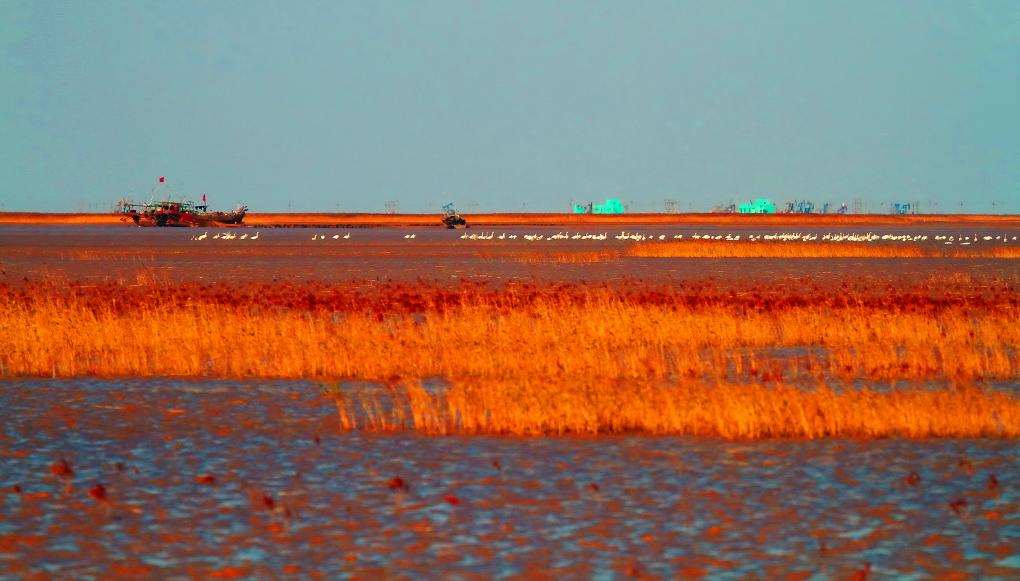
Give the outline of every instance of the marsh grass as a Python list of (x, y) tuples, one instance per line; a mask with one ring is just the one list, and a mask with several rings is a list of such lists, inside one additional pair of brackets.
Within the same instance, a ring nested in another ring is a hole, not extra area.
[(518, 435), (640, 433), (720, 437), (733, 439), (850, 437), (854, 438), (917, 437), (1017, 437), (1020, 433), (1020, 401), (1010, 394), (973, 388), (938, 390), (921, 388), (887, 391), (867, 389), (837, 390), (825, 385), (810, 389), (788, 386), (683, 383), (671, 385), (628, 382), (605, 384), (586, 382), (464, 380), (436, 393), (413, 381), (390, 388), (394, 393), (383, 406), (379, 396), (358, 393), (335, 397), (340, 428), (385, 431), (413, 430), (434, 435), (463, 434), (505, 434)]
[(513, 262), (529, 264), (595, 264), (620, 259), (624, 253), (617, 251), (585, 251), (563, 252), (535, 251), (530, 252), (512, 251), (503, 256), (493, 257), (493, 260), (509, 260)]
[[(12, 375), (162, 375), (295, 378), (344, 376), (371, 379), (463, 375), (491, 378), (529, 378), (554, 374), (585, 379), (647, 379), (692, 378), (723, 379), (727, 367), (760, 378), (778, 360), (782, 370), (799, 369), (819, 377), (923, 380), (942, 377), (957, 380), (1015, 378), (1019, 371), (1016, 347), (1020, 342), (1016, 308), (978, 316), (962, 307), (937, 312), (891, 312), (865, 307), (820, 311), (810, 306), (753, 311), (719, 305), (693, 307), (634, 303), (596, 292), (577, 304), (558, 301), (554, 294), (522, 305), (475, 303), (467, 296), (459, 307), (416, 314), (384, 311), (336, 313), (207, 304), (196, 297), (185, 303), (136, 305), (122, 311), (113, 297), (109, 305), (85, 305), (75, 302), (34, 304), (29, 308), (16, 302), (5, 303), (0, 342), (6, 367)], [(785, 357), (764, 352), (778, 348), (818, 347), (813, 353)], [(144, 288), (155, 275), (139, 272), (135, 284)]]
[[(134, 284), (84, 289), (41, 285), (0, 292), (0, 363), (6, 376), (170, 376), (252, 378), (354, 378), (387, 383), (406, 405), (388, 407), (372, 394), (338, 401), (341, 425), (371, 429), (414, 429), (432, 433), (591, 433), (640, 431), (741, 437), (854, 435), (864, 437), (1018, 435), (1018, 395), (973, 387), (989, 380), (1012, 381), (1020, 376), (1020, 304), (1011, 288), (991, 288), (979, 296), (888, 290), (881, 296), (818, 288), (799, 296), (786, 287), (724, 293), (697, 286), (683, 294), (617, 287), (558, 285), (500, 289), (399, 287), (364, 296), (329, 287), (173, 285), (141, 272)], [(415, 378), (443, 377), (451, 386), (440, 393), (422, 390)], [(918, 387), (907, 390), (860, 387), (904, 382)], [(932, 388), (937, 383), (961, 387)]]
[(1010, 259), (1020, 258), (1020, 247), (999, 245), (971, 246), (923, 246), (919, 244), (824, 242), (782, 241), (745, 241), (688, 240), (671, 242), (651, 242), (634, 245), (628, 251), (629, 256), (664, 258), (945, 258), (987, 258)]
[(87, 248), (83, 249), (73, 249), (60, 252), (60, 258), (67, 261), (88, 262), (110, 261), (117, 262), (152, 262), (156, 260), (157, 256), (157, 252), (153, 250), (137, 250)]

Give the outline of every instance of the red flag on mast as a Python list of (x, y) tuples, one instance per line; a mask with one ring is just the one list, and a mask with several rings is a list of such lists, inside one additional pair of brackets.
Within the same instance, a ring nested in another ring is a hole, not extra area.
[(206, 196), (204, 193), (202, 196), (202, 201), (205, 202), (206, 200)]
[(164, 183), (165, 181), (165, 177), (161, 177), (163, 176), (159, 177), (159, 181), (160, 183)]

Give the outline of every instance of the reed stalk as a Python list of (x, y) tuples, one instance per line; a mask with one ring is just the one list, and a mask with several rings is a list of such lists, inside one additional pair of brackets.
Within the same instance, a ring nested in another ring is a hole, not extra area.
[[(341, 429), (418, 430), (427, 433), (511, 434), (648, 432), (744, 438), (775, 437), (912, 437), (1017, 436), (1020, 429), (1020, 397), (1013, 392), (975, 387), (993, 381), (1014, 385), (1020, 374), (1020, 303), (1012, 289), (990, 289), (985, 297), (913, 294), (870, 299), (865, 295), (810, 304), (782, 289), (723, 294), (706, 289), (683, 295), (561, 285), (486, 292), (473, 288), (393, 289), (370, 299), (351, 296), (328, 299), (270, 287), (224, 289), (139, 282), (136, 286), (59, 292), (47, 285), (20, 290), (0, 289), (0, 368), (5, 376), (173, 376), (243, 378), (355, 378), (390, 386), (383, 395), (334, 392)], [(444, 390), (427, 389), (415, 381), (429, 377), (445, 378)], [(277, 304), (274, 292), (290, 301)]]

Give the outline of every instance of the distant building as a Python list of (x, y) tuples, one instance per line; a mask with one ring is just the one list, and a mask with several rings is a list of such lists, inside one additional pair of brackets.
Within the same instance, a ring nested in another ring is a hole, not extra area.
[(574, 213), (581, 214), (620, 214), (624, 213), (625, 209), (621, 201), (616, 199), (607, 199), (605, 204), (595, 204), (591, 203), (584, 205), (579, 204), (574, 206)]
[(775, 207), (771, 200), (761, 199), (757, 199), (749, 204), (741, 204), (739, 207), (738, 213), (745, 214), (772, 214), (776, 213)]

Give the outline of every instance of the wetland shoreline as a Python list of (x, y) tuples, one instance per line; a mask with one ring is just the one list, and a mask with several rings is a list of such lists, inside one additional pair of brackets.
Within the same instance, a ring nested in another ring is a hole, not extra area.
[[(1020, 226), (1020, 215), (977, 215), (931, 214), (895, 215), (879, 214), (792, 214), (746, 215), (722, 213), (698, 213), (676, 214), (642, 213), (607, 215), (556, 213), (479, 213), (464, 215), (471, 227), (512, 226), (553, 226), (578, 227), (672, 225), (718, 225), (738, 228), (768, 226), (809, 227), (875, 225), (898, 226), (916, 226), (953, 224), (964, 226)], [(247, 215), (241, 227), (292, 227), (296, 228), (363, 227), (427, 227), (442, 228), (439, 212), (432, 214), (314, 213), (266, 213), (254, 212)], [(13, 224), (47, 226), (64, 225), (126, 225), (114, 213), (78, 213), (0, 212), (0, 225)]]

